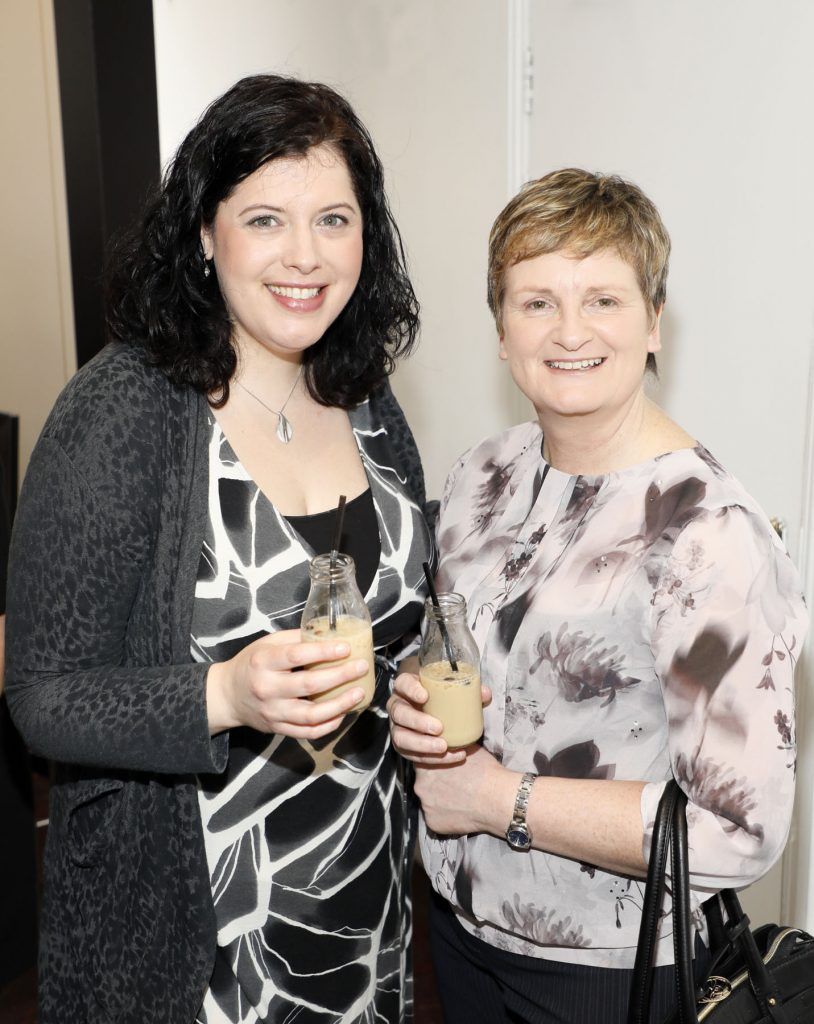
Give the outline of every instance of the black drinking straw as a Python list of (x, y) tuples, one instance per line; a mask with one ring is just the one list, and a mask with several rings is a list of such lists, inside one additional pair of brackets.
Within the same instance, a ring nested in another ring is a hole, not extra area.
[(336, 630), (336, 601), (334, 573), (341, 538), (346, 500), (346, 495), (340, 495), (336, 513), (335, 530), (330, 554), (329, 591), (329, 626), (330, 630)]
[(439, 610), (438, 622), (445, 648), (448, 660), (453, 671), (457, 673), (459, 670), (457, 662), (454, 657), (450, 640), (440, 607), (430, 568), (428, 562), (423, 562), (423, 568), (429, 591), (432, 602), (435, 608)]

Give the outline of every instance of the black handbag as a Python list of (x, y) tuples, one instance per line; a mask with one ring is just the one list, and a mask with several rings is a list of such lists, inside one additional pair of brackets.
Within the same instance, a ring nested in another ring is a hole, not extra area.
[(665, 1024), (814, 1024), (814, 938), (800, 929), (767, 924), (753, 931), (734, 890), (725, 890), (702, 904), (709, 928), (711, 959), (706, 979), (696, 988), (692, 957), (693, 931), (691, 922), (686, 813), (686, 796), (673, 779), (667, 785), (657, 811), (628, 1014), (628, 1024), (648, 1024), (654, 953), (665, 887), (666, 860), (669, 849), (673, 884), (673, 931), (677, 1000), (677, 1009)]

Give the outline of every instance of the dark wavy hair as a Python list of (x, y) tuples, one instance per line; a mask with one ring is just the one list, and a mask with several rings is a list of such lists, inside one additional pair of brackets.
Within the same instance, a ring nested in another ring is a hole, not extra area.
[(148, 202), (140, 223), (114, 248), (108, 271), (107, 327), (111, 338), (144, 347), (149, 362), (162, 370), (177, 386), (188, 386), (208, 395), (216, 407), (226, 403), (237, 360), (232, 341), (232, 325), (214, 273), (206, 278), (200, 240), (201, 227), (212, 223), (217, 209), (238, 184), (271, 159), (305, 155), (313, 147), (327, 143), (340, 153), (347, 166), (363, 218), (363, 259), (359, 282), (347, 305), (318, 342), (303, 352), (306, 384), (312, 396), (322, 404), (348, 408), (363, 400), (392, 372), (396, 358), (413, 348), (418, 330), (418, 303), (408, 277), (402, 241), (385, 196), (383, 170), (369, 135), (346, 100), (326, 85), (275, 75), (256, 75), (242, 79), (208, 107), (180, 146), (158, 189)]

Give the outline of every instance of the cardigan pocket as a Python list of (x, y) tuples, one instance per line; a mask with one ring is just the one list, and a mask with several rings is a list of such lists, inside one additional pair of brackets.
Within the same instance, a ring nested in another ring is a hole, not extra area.
[(122, 1014), (131, 1011), (139, 992), (141, 965), (152, 944), (162, 911), (161, 900), (151, 882), (150, 865), (155, 855), (153, 847), (160, 839), (150, 826), (151, 794), (149, 785), (130, 780), (83, 780), (68, 810), (69, 855), (75, 867), (72, 885), (81, 922), (80, 958), (88, 995), (88, 1021), (117, 1021)]
[(67, 845), (69, 857), (78, 868), (91, 868), (103, 858), (105, 849), (112, 843), (117, 831), (117, 820), (122, 812), (124, 783), (121, 779), (103, 778), (79, 779), (72, 783), (66, 809)]

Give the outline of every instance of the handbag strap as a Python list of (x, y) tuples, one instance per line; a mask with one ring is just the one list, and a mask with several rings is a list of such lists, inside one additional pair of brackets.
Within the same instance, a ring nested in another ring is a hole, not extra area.
[[(687, 799), (673, 779), (668, 785), (676, 788), (680, 794), (673, 803), (669, 836), (673, 886), (673, 928), (679, 1020), (683, 1024), (698, 1024), (692, 958), (692, 937), (686, 808)], [(748, 972), (750, 985), (764, 1019), (775, 1024), (789, 1024), (787, 1016), (782, 1008), (779, 992), (766, 967), (749, 926), (749, 921), (733, 889), (723, 889), (720, 894), (727, 917), (726, 933), (732, 946), (739, 949)]]
[(730, 943), (725, 928), (721, 907), (720, 897), (717, 893), (702, 904), (702, 910), (706, 919), (710, 950), (717, 953)]
[(667, 852), (670, 851), (673, 885), (673, 937), (679, 1017), (680, 1024), (698, 1024), (692, 962), (693, 934), (690, 911), (687, 827), (685, 809), (687, 796), (672, 778), (666, 785), (656, 812), (643, 908), (628, 1013), (628, 1024), (648, 1024), (657, 931), (666, 883)]
[(658, 928), (665, 884), (666, 866), (673, 811), (679, 788), (672, 780), (666, 786), (659, 803), (653, 828), (651, 848), (637, 949), (633, 972), (627, 1024), (648, 1024), (653, 980), (653, 966)]
[(673, 780), (677, 794), (673, 806), (670, 841), (673, 888), (673, 938), (678, 1012), (681, 1024), (698, 1024), (695, 989), (693, 974), (693, 931), (691, 919), (686, 808), (687, 796)]
[(721, 897), (727, 916), (727, 930), (733, 945), (739, 948), (749, 974), (749, 980), (759, 1006), (766, 1019), (777, 1024), (789, 1024), (787, 1016), (781, 1005), (781, 996), (776, 983), (769, 973), (758, 949), (752, 932), (749, 927), (749, 919), (746, 915), (734, 890), (727, 889), (721, 891)]

